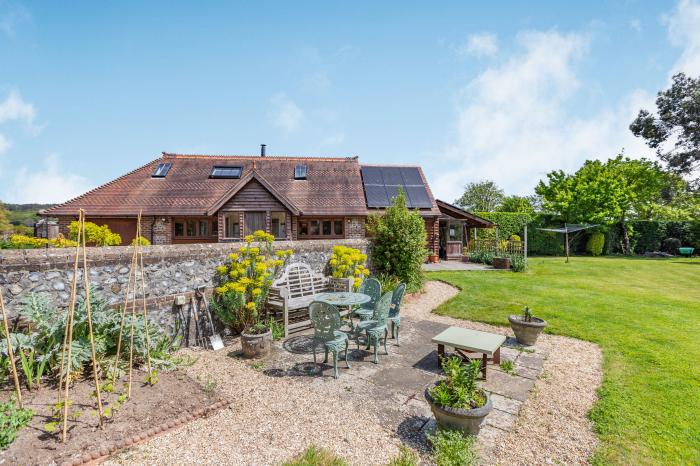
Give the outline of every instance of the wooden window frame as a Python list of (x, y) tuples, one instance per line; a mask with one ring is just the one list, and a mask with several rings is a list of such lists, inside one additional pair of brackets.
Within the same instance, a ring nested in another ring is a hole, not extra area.
[[(241, 212), (238, 211), (222, 212), (222, 218), (223, 222), (222, 229), (222, 238), (225, 240), (242, 240), (243, 225), (241, 221)], [(239, 235), (238, 237), (232, 236), (226, 236), (226, 216), (238, 217)]]
[[(297, 235), (298, 239), (342, 239), (346, 238), (346, 217), (304, 217), (297, 220)], [(311, 230), (310, 222), (319, 220), (319, 235), (310, 235)], [(331, 235), (323, 235), (323, 221), (331, 221)], [(342, 234), (339, 235), (335, 234), (335, 221), (340, 221), (343, 227)], [(309, 234), (305, 235), (300, 234), (302, 224), (306, 224)]]
[[(210, 217), (173, 217), (172, 222), (172, 236), (173, 240), (188, 240), (205, 239), (210, 240), (218, 237), (218, 231), (213, 228), (213, 224), (218, 222), (218, 219)], [(199, 223), (205, 220), (208, 224), (207, 229), (208, 227), (209, 234), (205, 236), (199, 235), (200, 226)], [(187, 222), (195, 220), (196, 223), (194, 236), (187, 235)], [(176, 235), (176, 223), (183, 223), (183, 235)]]
[[(269, 222), (270, 231), (269, 233), (274, 235), (276, 240), (286, 240), (288, 236), (289, 232), (287, 231), (287, 227), (288, 213), (284, 211), (269, 211), (269, 217), (270, 221)], [(284, 227), (284, 236), (277, 236), (276, 232), (272, 232), (272, 218), (274, 214), (282, 214), (283, 216), (282, 223), (281, 223)]]

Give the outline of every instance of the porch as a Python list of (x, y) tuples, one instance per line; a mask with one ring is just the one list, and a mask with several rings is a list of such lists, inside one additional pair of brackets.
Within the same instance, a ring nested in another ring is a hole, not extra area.
[(440, 200), (435, 200), (440, 211), (441, 215), (439, 219), (439, 255), (441, 260), (460, 260), (463, 254), (463, 249), (469, 246), (470, 242), (477, 239), (478, 235), (478, 229), (489, 228), (494, 228), (496, 225), (492, 222), (451, 204)]

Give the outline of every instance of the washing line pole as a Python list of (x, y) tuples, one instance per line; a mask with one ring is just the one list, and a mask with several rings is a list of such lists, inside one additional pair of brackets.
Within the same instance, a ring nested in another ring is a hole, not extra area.
[(566, 259), (566, 263), (570, 262), (569, 261), (569, 246), (568, 231), (568, 227), (566, 223), (565, 224), (565, 247)]

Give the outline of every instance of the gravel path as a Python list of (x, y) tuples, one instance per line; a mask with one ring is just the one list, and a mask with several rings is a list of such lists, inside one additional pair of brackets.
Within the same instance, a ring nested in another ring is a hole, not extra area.
[[(106, 464), (234, 464), (261, 465), (278, 464), (302, 451), (312, 443), (330, 449), (354, 465), (385, 464), (398, 453), (401, 442), (394, 431), (383, 427), (377, 413), (381, 410), (364, 394), (362, 379), (353, 379), (350, 387), (343, 379), (294, 377), (274, 378), (261, 373), (263, 368), (229, 354), (241, 348), (234, 339), (226, 349), (218, 352), (186, 350), (199, 358), (195, 364), (183, 369), (191, 376), (210, 386), (232, 402), (230, 408), (212, 417), (195, 421), (180, 429), (133, 448), (110, 459)], [(540, 464), (545, 463), (584, 464), (597, 444), (586, 414), (596, 399), (595, 391), (601, 380), (599, 349), (593, 344), (562, 337), (542, 335), (537, 345), (549, 354), (544, 367), (546, 376), (538, 380), (530, 398), (525, 403), (515, 428), (485, 461), (494, 464)], [(507, 334), (511, 330), (431, 314), (431, 310), (459, 292), (454, 288), (442, 282), (428, 282), (423, 293), (407, 296), (401, 315), (416, 320), (429, 319), (455, 325)]]

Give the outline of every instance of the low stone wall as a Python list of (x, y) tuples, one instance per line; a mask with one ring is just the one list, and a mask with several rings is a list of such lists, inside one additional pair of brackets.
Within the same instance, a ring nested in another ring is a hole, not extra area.
[[(169, 331), (174, 324), (176, 311), (173, 307), (175, 296), (183, 295), (189, 296), (195, 288), (203, 285), (211, 289), (215, 268), (226, 260), (228, 254), (237, 250), (240, 244), (224, 243), (148, 246), (143, 249), (147, 301), (150, 313)], [(12, 316), (23, 299), (31, 293), (44, 293), (49, 295), (57, 305), (67, 306), (70, 295), (70, 288), (73, 276), (74, 248), (61, 249), (0, 250), (0, 285), (3, 289), (6, 306)], [(88, 248), (88, 264), (90, 283), (111, 304), (116, 306), (124, 302), (133, 247), (104, 247), (100, 248)], [(308, 263), (315, 271), (322, 271), (326, 266), (334, 245), (340, 244), (357, 248), (368, 254), (369, 242), (363, 239), (341, 240), (279, 241), (274, 244), (276, 249), (293, 249), (295, 253), (290, 260)], [(79, 286), (82, 291), (82, 270), (79, 270)]]

